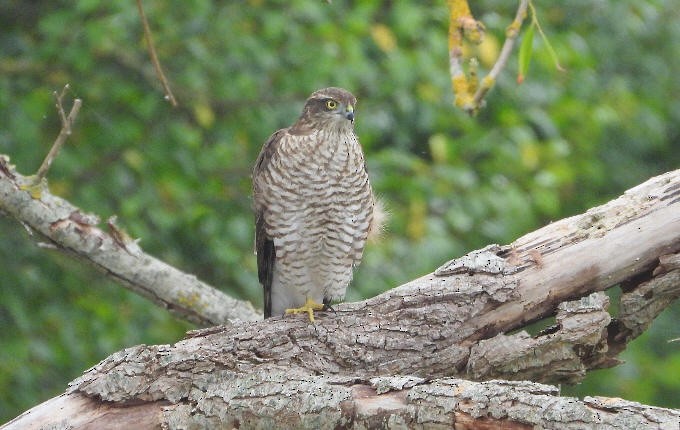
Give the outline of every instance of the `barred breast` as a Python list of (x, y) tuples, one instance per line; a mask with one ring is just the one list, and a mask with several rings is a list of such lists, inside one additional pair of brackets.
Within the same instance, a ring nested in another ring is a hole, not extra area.
[(281, 314), (287, 308), (299, 306), (309, 297), (318, 303), (342, 299), (352, 278), (353, 268), (360, 263), (371, 222), (374, 203), (361, 147), (353, 131), (338, 129), (327, 133), (316, 131), (306, 136), (282, 136), (276, 152), (270, 160), (266, 171), (259, 175), (257, 186), (264, 204), (264, 217), (268, 235), (273, 238), (276, 256), (272, 285), (273, 314)]

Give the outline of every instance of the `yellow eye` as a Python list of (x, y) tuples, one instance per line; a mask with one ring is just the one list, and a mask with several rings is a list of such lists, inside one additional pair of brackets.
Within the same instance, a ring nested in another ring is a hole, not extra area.
[(327, 100), (325, 105), (328, 110), (335, 110), (337, 107), (337, 102), (334, 100), (331, 99)]

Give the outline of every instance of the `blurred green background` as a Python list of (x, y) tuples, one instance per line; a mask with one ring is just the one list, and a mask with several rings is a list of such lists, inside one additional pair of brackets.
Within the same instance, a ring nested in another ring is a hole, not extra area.
[[(564, 4), (536, 1), (537, 11), (566, 72), (558, 72), (538, 37), (527, 80), (516, 85), (516, 53), (476, 119), (453, 108), (447, 54), (448, 14), (445, 1), (243, 1), (173, 0), (144, 2), (162, 64), (181, 105), (174, 110), (165, 102), (146, 50), (137, 9), (131, 1), (4, 1), (0, 3), (0, 151), (10, 156), (22, 174), (34, 173), (60, 129), (51, 93), (67, 83), (84, 103), (73, 133), (49, 174), (51, 191), (104, 218), (117, 214), (120, 223), (148, 252), (231, 294), (262, 305), (254, 255), (249, 174), (261, 145), (272, 131), (294, 122), (309, 92), (330, 85), (348, 87), (359, 98), (357, 130), (365, 149), (374, 187), (388, 205), (392, 217), (382, 242), (368, 249), (347, 300), (367, 298), (432, 270), (446, 260), (493, 242), (507, 243), (539, 226), (605, 202), (652, 176), (680, 167), (680, 9), (675, 1), (577, 0)], [(41, 248), (15, 220), (0, 216), (0, 423), (63, 391), (69, 381), (112, 352), (138, 343), (175, 343), (191, 326), (105, 279), (102, 275), (56, 252)], [(680, 308), (677, 303), (622, 355), (627, 364), (591, 374), (579, 387), (563, 387), (563, 394), (616, 396), (660, 406), (680, 408), (680, 342), (666, 342), (680, 336)], [(473, 12), (487, 25), (487, 41), (475, 51), (486, 71), (497, 54), (517, 2), (474, 1)]]

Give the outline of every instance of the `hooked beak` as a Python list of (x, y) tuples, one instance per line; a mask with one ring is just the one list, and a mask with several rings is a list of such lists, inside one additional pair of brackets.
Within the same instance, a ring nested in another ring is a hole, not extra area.
[(354, 107), (350, 104), (346, 107), (345, 112), (345, 114), (344, 115), (346, 119), (352, 122), (354, 121)]

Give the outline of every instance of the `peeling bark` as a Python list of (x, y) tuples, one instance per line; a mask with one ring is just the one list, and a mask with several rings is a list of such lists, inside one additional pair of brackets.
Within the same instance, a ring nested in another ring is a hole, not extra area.
[[(239, 379), (201, 380), (188, 397), (171, 402), (155, 400), (139, 404), (99, 402), (74, 389), (37, 407), (1, 427), (6, 430), (49, 428), (57, 429), (74, 428), (84, 429), (151, 428), (176, 429), (199, 428), (221, 429), (326, 428), (349, 429), (403, 428), (416, 429), (534, 429), (650, 429), (677, 430), (680, 422), (680, 411), (648, 406), (620, 399), (587, 397), (583, 400), (560, 396), (557, 387), (524, 381), (497, 381), (477, 382), (448, 378), (420, 382), (412, 386), (381, 392), (369, 381), (331, 376), (303, 375), (282, 370), (266, 375), (262, 373)], [(389, 377), (384, 377), (382, 383), (387, 385)], [(397, 386), (401, 384), (400, 378), (394, 378)]]
[[(560, 397), (556, 388), (537, 383), (501, 381), (475, 382), (457, 379), (529, 379), (546, 382), (579, 382), (588, 370), (617, 364), (616, 355), (648, 326), (657, 314), (680, 295), (680, 169), (654, 178), (606, 204), (539, 229), (506, 246), (493, 245), (446, 264), (436, 271), (366, 301), (336, 306), (336, 313), (320, 313), (314, 325), (303, 315), (253, 322), (237, 321), (232, 324), (189, 332), (186, 338), (173, 345), (137, 346), (115, 353), (72, 382), (68, 391), (10, 422), (5, 428), (38, 428), (40, 418), (59, 429), (78, 421), (76, 427), (105, 428), (107, 414), (125, 408), (163, 428), (328, 428), (396, 427), (417, 428), (489, 428), (498, 426), (560, 428), (678, 428), (678, 412), (614, 399), (588, 398), (581, 400)], [(556, 315), (556, 325), (533, 337), (524, 332), (507, 334), (534, 321)], [(609, 299), (600, 291), (622, 284), (621, 314), (615, 319), (608, 314)], [(55, 221), (68, 219), (71, 208)], [(72, 227), (76, 239), (80, 234), (76, 225)], [(0, 201), (5, 196), (0, 179)]]
[(574, 383), (583, 380), (588, 369), (600, 367), (610, 367), (620, 362), (607, 356), (607, 328), (611, 321), (611, 317), (607, 311), (609, 300), (605, 293), (598, 292), (575, 302), (566, 302), (558, 306), (557, 325), (545, 330), (534, 338), (524, 331), (513, 335), (500, 334), (487, 340), (480, 340), (471, 350), (467, 368), (469, 377), (479, 380), (494, 377), (503, 377), (507, 379)]

